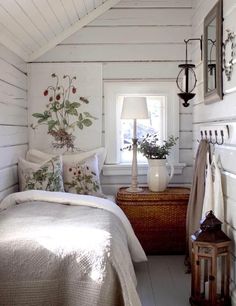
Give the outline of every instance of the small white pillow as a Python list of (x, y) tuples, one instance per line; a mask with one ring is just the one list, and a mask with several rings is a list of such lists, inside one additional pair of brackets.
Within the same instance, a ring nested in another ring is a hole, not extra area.
[(62, 172), (62, 161), (60, 157), (56, 156), (47, 161), (40, 165), (35, 163), (29, 162), (21, 158), (19, 159), (18, 164), (18, 169), (19, 183), (20, 191), (31, 190), (35, 190), (58, 191), (64, 191)]
[(56, 155), (51, 154), (47, 153), (34, 149), (30, 149), (26, 154), (26, 160), (30, 162), (39, 164), (43, 163), (56, 156)]
[(98, 167), (98, 163), (97, 156), (93, 155), (83, 160), (75, 160), (77, 159), (69, 160), (64, 160), (63, 167), (63, 171), (64, 187), (66, 192), (81, 194), (97, 196), (102, 197), (102, 192), (100, 184)]
[[(62, 154), (63, 162), (73, 162), (75, 159), (77, 162), (83, 160), (96, 154), (98, 159), (98, 167), (99, 175), (101, 171), (105, 161), (106, 155), (106, 149), (103, 147), (99, 148), (98, 148), (88, 151), (68, 152), (66, 152), (63, 156)], [(47, 153), (34, 149), (30, 149), (27, 153), (26, 156), (26, 160), (36, 163), (41, 163), (46, 161), (55, 156), (55, 155)]]

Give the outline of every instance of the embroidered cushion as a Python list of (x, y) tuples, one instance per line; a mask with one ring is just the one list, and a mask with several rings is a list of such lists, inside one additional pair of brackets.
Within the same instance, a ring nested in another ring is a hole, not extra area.
[(87, 158), (83, 160), (77, 159), (76, 158), (68, 160), (64, 160), (63, 164), (64, 178), (64, 187), (66, 192), (81, 194), (103, 197), (101, 188), (100, 183), (98, 165), (98, 160), (96, 155)]
[(18, 162), (18, 169), (19, 183), (20, 191), (29, 190), (35, 190), (58, 191), (64, 191), (62, 172), (62, 162), (61, 157), (56, 156), (45, 162), (41, 164), (32, 163), (20, 158)]

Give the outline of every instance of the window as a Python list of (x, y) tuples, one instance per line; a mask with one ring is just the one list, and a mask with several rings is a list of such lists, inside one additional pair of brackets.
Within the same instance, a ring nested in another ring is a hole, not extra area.
[[(149, 116), (149, 119), (137, 120), (137, 138), (140, 139), (144, 136), (148, 134), (158, 133), (158, 137), (161, 144), (166, 137), (166, 96), (146, 96)], [(120, 139), (117, 140), (120, 141), (119, 147), (124, 148), (132, 143), (133, 131), (133, 120), (120, 120), (120, 125), (118, 124), (118, 129), (120, 132)], [(126, 150), (122, 150), (120, 153), (120, 163), (132, 163), (132, 151)], [(146, 158), (142, 154), (138, 153), (138, 162), (146, 163)], [(117, 102), (122, 104), (124, 96), (118, 96)], [(117, 118), (118, 123), (119, 122), (119, 118)]]
[[(175, 82), (108, 82), (110, 81), (104, 83), (104, 114), (105, 118), (104, 122), (105, 132), (105, 144), (107, 148), (107, 152), (106, 165), (114, 165), (121, 166), (125, 164), (131, 164), (132, 156), (132, 152), (122, 151), (120, 150), (126, 143), (129, 144), (132, 137), (133, 128), (133, 124), (132, 120), (121, 120), (120, 117), (123, 100), (124, 96), (136, 96), (138, 95), (147, 97), (148, 109), (151, 116), (149, 120), (136, 120), (139, 127), (138, 132), (138, 137), (145, 136), (146, 132), (157, 132), (160, 139), (162, 140), (167, 139), (168, 136), (173, 135), (178, 138), (179, 134), (179, 102), (176, 90), (176, 86)], [(177, 144), (172, 151), (170, 157), (175, 164), (179, 162), (179, 146)], [(140, 155), (139, 162), (147, 163), (146, 159)]]

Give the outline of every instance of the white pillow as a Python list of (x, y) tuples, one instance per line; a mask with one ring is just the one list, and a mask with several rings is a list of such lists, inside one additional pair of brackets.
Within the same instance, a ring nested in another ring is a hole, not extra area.
[(96, 153), (95, 155), (89, 157), (83, 160), (70, 159), (64, 160), (63, 165), (63, 173), (64, 187), (66, 192), (81, 194), (103, 197), (101, 188), (100, 183), (98, 167), (98, 161)]
[(64, 191), (62, 172), (62, 161), (60, 156), (56, 156), (52, 158), (41, 164), (33, 163), (20, 158), (18, 162), (18, 169), (19, 183), (20, 191), (29, 190), (36, 190), (59, 191)]
[(54, 157), (55, 155), (47, 153), (34, 149), (30, 149), (26, 154), (26, 160), (33, 163), (40, 164)]
[[(76, 160), (78, 162), (83, 160), (96, 154), (98, 159), (98, 167), (99, 175), (101, 171), (105, 161), (106, 155), (106, 149), (103, 147), (100, 148), (98, 148), (88, 151), (67, 152), (63, 155), (62, 154), (63, 163), (72, 161)], [(45, 153), (35, 149), (31, 149), (27, 152), (26, 156), (26, 160), (36, 163), (41, 163), (51, 158), (56, 155)]]

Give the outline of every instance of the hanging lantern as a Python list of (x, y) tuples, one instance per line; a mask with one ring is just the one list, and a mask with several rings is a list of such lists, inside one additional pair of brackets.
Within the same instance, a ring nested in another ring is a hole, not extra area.
[[(190, 105), (188, 101), (195, 97), (195, 93), (191, 92), (195, 89), (197, 80), (196, 77), (195, 71), (193, 70), (195, 67), (195, 65), (186, 63), (184, 64), (180, 64), (179, 67), (181, 69), (177, 78), (177, 85), (178, 87), (181, 91), (181, 93), (178, 93), (178, 96), (183, 100), (184, 100), (183, 106), (186, 107), (187, 107)], [(191, 87), (190, 85), (190, 80), (193, 80), (192, 85)], [(182, 78), (182, 82), (180, 81)]]
[(231, 241), (225, 233), (221, 229), (222, 222), (215, 217), (212, 211), (210, 211), (201, 223), (200, 229), (195, 234), (191, 236), (192, 242), (192, 287), (190, 301), (191, 305), (212, 306), (229, 306), (230, 304), (229, 288), (230, 270), (230, 247)]
[(181, 69), (178, 75), (176, 80), (177, 86), (180, 90), (182, 92), (178, 93), (178, 95), (183, 101), (184, 99), (183, 107), (187, 107), (190, 105), (188, 101), (195, 97), (195, 93), (192, 92), (195, 89), (197, 81), (196, 74), (194, 70), (195, 66), (196, 65), (188, 63), (188, 51), (187, 49), (189, 41), (195, 40), (199, 40), (200, 41), (201, 51), (202, 49), (202, 37), (201, 39), (195, 38), (192, 39), (184, 40), (186, 47), (186, 52), (185, 63), (178, 66)]

